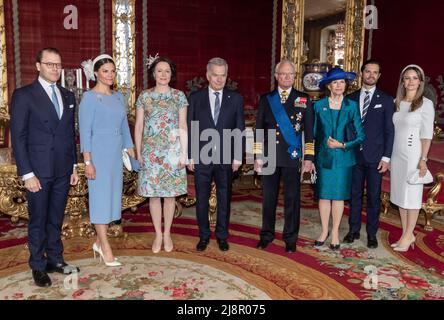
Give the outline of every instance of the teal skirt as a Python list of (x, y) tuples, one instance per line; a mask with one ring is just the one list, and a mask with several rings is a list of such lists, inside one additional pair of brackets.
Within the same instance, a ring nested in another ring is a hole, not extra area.
[(351, 198), (352, 174), (352, 166), (347, 167), (339, 167), (331, 169), (321, 168), (317, 168), (316, 194), (319, 199), (338, 200), (347, 200)]

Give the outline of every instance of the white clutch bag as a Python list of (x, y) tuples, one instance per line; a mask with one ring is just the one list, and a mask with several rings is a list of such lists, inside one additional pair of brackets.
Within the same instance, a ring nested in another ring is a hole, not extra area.
[(123, 149), (125, 150), (122, 150), (122, 157), (123, 163), (126, 169), (130, 172), (132, 171), (139, 172), (141, 168), (140, 169), (140, 164), (138, 160), (128, 154), (127, 149)]
[(130, 159), (129, 154), (128, 154), (126, 149), (122, 150), (122, 157), (123, 163), (126, 169), (131, 172), (132, 170), (131, 162)]
[(416, 170), (410, 173), (407, 179), (407, 181), (408, 183), (413, 185), (420, 184), (428, 184), (432, 182), (433, 182), (433, 177), (430, 171), (428, 169), (424, 177), (419, 177), (419, 169), (416, 169)]

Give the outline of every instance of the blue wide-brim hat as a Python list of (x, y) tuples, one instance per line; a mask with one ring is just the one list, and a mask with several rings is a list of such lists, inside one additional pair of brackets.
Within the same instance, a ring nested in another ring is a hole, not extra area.
[(335, 67), (328, 71), (327, 75), (324, 78), (323, 77), (319, 83), (319, 88), (324, 89), (327, 84), (333, 81), (343, 79), (349, 81), (351, 81), (355, 79), (356, 75), (356, 73), (352, 72), (346, 72), (342, 69), (338, 67)]

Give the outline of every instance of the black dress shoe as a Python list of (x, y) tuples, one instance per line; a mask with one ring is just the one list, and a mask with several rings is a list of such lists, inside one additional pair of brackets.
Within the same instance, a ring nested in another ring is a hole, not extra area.
[(201, 238), (196, 246), (196, 250), (199, 251), (204, 251), (206, 249), (209, 242), (209, 239), (203, 239)]
[(374, 236), (368, 236), (367, 247), (372, 249), (376, 249), (378, 246), (378, 242), (376, 237)]
[(264, 239), (259, 239), (261, 240), (257, 243), (256, 247), (259, 249), (264, 249), (272, 242)]
[(227, 251), (229, 250), (229, 246), (228, 242), (224, 239), (217, 239), (217, 242), (220, 250), (223, 251)]
[(319, 247), (324, 245), (325, 242), (329, 236), (329, 233), (328, 233), (326, 238), (322, 241), (315, 240), (314, 245), (315, 247)]
[(348, 232), (346, 236), (345, 236), (343, 241), (346, 243), (353, 243), (355, 239), (356, 240), (360, 239), (360, 235), (359, 232)]
[(285, 251), (288, 253), (296, 252), (296, 244), (295, 242), (291, 243), (287, 242), (285, 244)]
[(75, 272), (79, 273), (80, 271), (81, 270), (77, 267), (70, 265), (69, 265), (65, 262), (61, 262), (54, 265), (47, 264), (46, 271), (47, 273), (51, 273), (55, 272), (67, 275), (72, 273)]
[(329, 246), (331, 250), (335, 251), (340, 249), (340, 244), (332, 244), (331, 242), (330, 246)]
[(33, 270), (32, 269), (32, 274), (35, 284), (40, 287), (50, 287), (52, 284), (51, 280), (47, 274), (47, 273), (43, 271)]

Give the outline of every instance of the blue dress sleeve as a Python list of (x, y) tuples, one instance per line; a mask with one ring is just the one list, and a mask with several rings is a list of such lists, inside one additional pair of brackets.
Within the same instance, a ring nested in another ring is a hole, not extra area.
[(122, 101), (124, 112), (124, 116), (122, 120), (121, 126), (121, 130), (123, 137), (123, 148), (125, 149), (134, 147), (132, 140), (132, 138), (130, 132), (126, 110), (124, 103), (123, 104), (124, 99), (123, 95), (121, 93), (117, 93), (119, 94), (119, 100)]
[(85, 93), (82, 98), (79, 108), (79, 124), (80, 140), (81, 152), (91, 152), (92, 146), (92, 129), (94, 121), (95, 111), (96, 107), (94, 99), (92, 95), (88, 93)]

